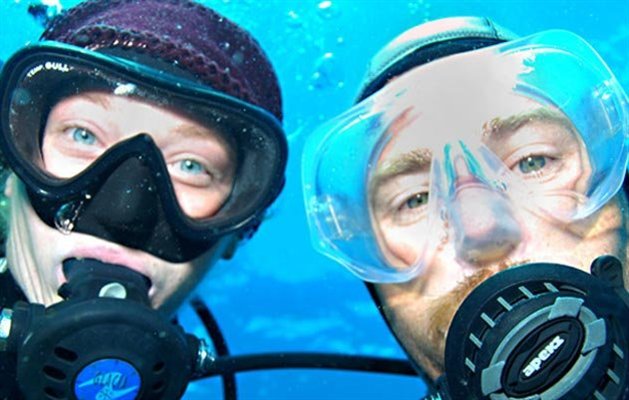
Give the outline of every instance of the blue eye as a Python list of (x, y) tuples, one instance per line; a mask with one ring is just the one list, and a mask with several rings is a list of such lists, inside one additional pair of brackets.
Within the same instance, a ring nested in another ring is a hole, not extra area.
[(425, 205), (428, 203), (429, 195), (426, 191), (421, 193), (417, 193), (413, 194), (410, 198), (406, 200), (405, 205), (410, 209), (414, 209)]
[(538, 171), (545, 167), (546, 163), (546, 157), (542, 156), (528, 156), (518, 162), (518, 167), (522, 173), (527, 174)]
[(405, 198), (400, 203), (396, 203), (396, 208), (393, 214), (393, 221), (398, 225), (407, 225), (417, 223), (425, 219), (427, 210), (427, 205), (430, 197), (428, 192), (416, 192)]
[(96, 143), (96, 137), (93, 133), (86, 129), (82, 128), (74, 128), (72, 131), (72, 138), (75, 142), (84, 144), (88, 145), (92, 145)]
[(184, 172), (190, 174), (196, 175), (200, 174), (205, 173), (205, 169), (202, 164), (197, 161), (190, 159), (186, 159), (179, 162), (179, 169)]

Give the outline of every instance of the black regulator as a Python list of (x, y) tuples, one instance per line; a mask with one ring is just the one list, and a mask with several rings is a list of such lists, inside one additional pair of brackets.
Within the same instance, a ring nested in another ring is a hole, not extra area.
[(629, 400), (629, 296), (623, 285), (621, 261), (610, 256), (596, 258), (591, 267), (591, 275), (568, 266), (544, 263), (529, 264), (501, 272), (482, 283), (465, 299), (455, 316), (447, 337), (445, 354), (446, 372), (440, 381), (443, 387), (432, 399), (474, 400), (479, 399), (504, 400), (510, 399), (563, 400)]
[[(225, 398), (236, 399), (234, 373), (264, 369), (287, 368), (326, 368), (414, 375), (408, 361), (328, 354), (286, 353), (232, 356), (216, 347), (217, 357), (212, 356), (204, 342), (188, 334), (159, 311), (151, 308), (148, 297), (150, 283), (146, 277), (127, 268), (89, 259), (65, 261), (63, 268), (68, 281), (58, 291), (65, 300), (49, 307), (21, 302), (0, 313), (0, 348), (16, 357), (18, 386), (26, 399), (69, 400), (117, 399), (121, 400), (176, 399), (182, 396), (190, 380), (223, 375)], [(482, 283), (463, 301), (450, 327), (445, 350), (446, 373), (439, 381), (439, 390), (429, 399), (458, 400), (629, 400), (629, 295), (624, 288), (621, 262), (614, 257), (604, 256), (593, 261), (590, 274), (563, 265), (544, 263), (529, 264), (501, 272)], [(225, 342), (217, 327), (208, 331), (215, 345)]]
[(129, 269), (89, 259), (65, 261), (63, 269), (68, 281), (59, 290), (59, 294), (66, 300), (47, 308), (41, 305), (18, 302), (12, 310), (3, 309), (0, 324), (0, 343), (6, 351), (16, 354), (18, 384), (26, 399), (120, 399), (176, 399), (181, 397), (188, 383), (209, 355), (203, 342), (183, 332), (181, 327), (171, 322), (160, 312), (151, 308), (148, 297), (150, 282), (144, 276)]

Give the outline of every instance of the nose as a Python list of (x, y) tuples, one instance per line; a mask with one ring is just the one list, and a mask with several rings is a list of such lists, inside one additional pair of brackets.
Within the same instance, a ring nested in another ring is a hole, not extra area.
[(125, 244), (139, 249), (143, 242), (149, 239), (158, 219), (158, 207), (159, 201), (151, 175), (151, 171), (137, 156), (128, 159), (123, 163), (109, 176), (88, 206), (90, 212), (85, 212), (85, 218), (92, 218), (92, 226), (97, 226), (101, 231), (100, 236), (112, 241)]
[(513, 212), (511, 204), (506, 196), (486, 182), (482, 173), (475, 173), (474, 164), (459, 154), (453, 161), (452, 177), (450, 190), (449, 221), (457, 256), (469, 264), (476, 265), (482, 264), (503, 259), (516, 247), (521, 240), (522, 232)]
[(466, 187), (459, 190), (453, 202), (450, 212), (451, 228), (454, 232), (454, 240), (457, 256), (470, 264), (480, 264), (505, 258), (517, 245), (521, 239), (521, 233), (519, 225), (513, 216), (505, 199), (500, 195), (485, 187)]

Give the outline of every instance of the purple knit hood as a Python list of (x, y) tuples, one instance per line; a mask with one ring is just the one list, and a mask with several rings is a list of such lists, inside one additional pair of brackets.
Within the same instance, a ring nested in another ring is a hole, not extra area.
[(255, 39), (247, 32), (231, 21), (212, 10), (190, 0), (88, 0), (71, 9), (66, 13), (54, 19), (41, 36), (41, 40), (53, 40), (95, 50), (128, 50), (172, 65), (214, 89), (265, 109), (282, 121), (282, 110), (281, 95), (277, 77), (269, 60)]

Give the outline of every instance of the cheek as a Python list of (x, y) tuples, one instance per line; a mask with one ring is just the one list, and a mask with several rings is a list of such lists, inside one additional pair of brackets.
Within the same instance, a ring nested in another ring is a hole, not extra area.
[(11, 211), (9, 216), (8, 237), (6, 248), (6, 256), (13, 275), (25, 292), (29, 300), (47, 304), (51, 304), (56, 299), (56, 291), (61, 281), (60, 270), (58, 266), (58, 255), (62, 253), (64, 246), (68, 243), (69, 238), (43, 223), (31, 208), (25, 194), (18, 186), (12, 186), (11, 191)]
[(76, 159), (63, 154), (50, 141), (45, 138), (43, 147), (42, 148), (42, 159), (37, 159), (36, 163), (39, 168), (46, 171), (51, 175), (62, 178), (68, 178), (77, 175), (86, 167)]
[(445, 335), (451, 320), (451, 315), (442, 309), (436, 311), (432, 301), (416, 294), (416, 291), (412, 283), (399, 285), (378, 285), (378, 291), (383, 307), (385, 315), (395, 335), (401, 343), (406, 352), (429, 373), (435, 377), (440, 374), (439, 369), (443, 362), (443, 348), (445, 340)]
[(57, 173), (62, 170), (64, 158), (58, 150), (56, 145), (54, 141), (50, 135), (44, 135), (40, 150), (41, 152), (41, 158), (36, 160), (39, 167), (46, 170), (52, 174), (58, 176), (63, 176)]
[(154, 266), (154, 270), (158, 270), (155, 283), (156, 292), (152, 300), (153, 307), (161, 309), (168, 314), (174, 313), (190, 294), (195, 287), (204, 277), (208, 270), (214, 263), (217, 252), (210, 250), (209, 252), (194, 260), (188, 263), (174, 264), (162, 262), (158, 265)]
[(178, 202), (183, 212), (188, 216), (194, 219), (200, 219), (207, 218), (215, 214), (220, 208), (228, 197), (230, 188), (224, 185), (217, 189), (210, 191), (187, 187), (181, 184), (175, 183), (174, 187)]
[(400, 227), (382, 226), (382, 239), (379, 244), (388, 261), (394, 266), (401, 267), (410, 266), (415, 264), (423, 253), (425, 249), (425, 241), (421, 239), (425, 234), (425, 228), (422, 226), (413, 225), (408, 227)]
[(427, 330), (429, 318), (427, 314), (429, 310), (429, 301), (418, 293), (417, 287), (417, 278), (407, 283), (395, 284), (382, 284), (376, 285), (376, 290), (386, 316), (394, 330), (400, 339), (409, 340), (421, 340)]
[(621, 258), (626, 252), (627, 240), (627, 231), (623, 223), (622, 211), (615, 207), (612, 201), (600, 211), (585, 220), (565, 226), (559, 225), (550, 221), (533, 216), (523, 219), (523, 225), (526, 231), (524, 251), (520, 258), (532, 261), (547, 261), (570, 265), (578, 268), (586, 272), (590, 272), (590, 265), (595, 258), (604, 254), (610, 254)]
[(59, 174), (63, 160), (60, 154), (55, 150), (54, 146), (50, 145), (50, 141), (44, 138), (44, 144), (41, 151), (42, 155), (42, 160), (37, 164), (42, 164), (38, 166), (54, 175), (59, 176), (63, 176)]

